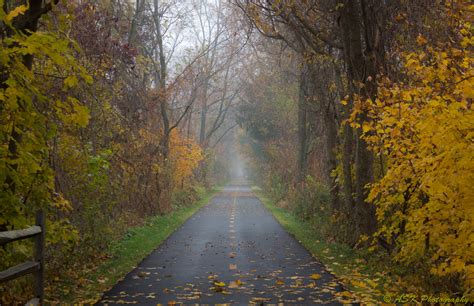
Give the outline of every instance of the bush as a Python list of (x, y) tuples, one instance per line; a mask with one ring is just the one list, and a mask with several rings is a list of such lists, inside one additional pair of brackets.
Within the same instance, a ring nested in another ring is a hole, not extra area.
[(268, 185), (266, 188), (269, 192), (273, 199), (275, 199), (277, 203), (286, 197), (287, 197), (290, 187), (288, 182), (285, 182), (283, 178), (279, 175), (270, 175), (270, 177)]
[(297, 216), (305, 220), (309, 220), (318, 217), (318, 218), (325, 217), (329, 218), (330, 214), (329, 212), (330, 206), (330, 195), (328, 189), (323, 185), (315, 180), (311, 176), (307, 176), (304, 182), (295, 194), (294, 203), (294, 211)]

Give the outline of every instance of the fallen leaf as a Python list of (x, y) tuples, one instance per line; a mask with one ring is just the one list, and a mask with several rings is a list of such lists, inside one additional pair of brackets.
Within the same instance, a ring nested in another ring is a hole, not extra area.
[(235, 281), (231, 281), (229, 284), (228, 288), (233, 289), (240, 287), (236, 284), (236, 283)]
[(145, 272), (142, 271), (138, 272), (137, 276), (138, 274), (138, 276), (143, 278), (151, 274), (149, 273), (151, 272)]
[(321, 275), (316, 273), (315, 273), (311, 275), (310, 278), (316, 280), (321, 278)]
[(351, 293), (347, 291), (343, 291), (343, 292), (336, 293), (337, 295), (345, 297), (352, 297), (352, 294)]
[(252, 297), (251, 301), (254, 302), (267, 302), (271, 301), (271, 298), (256, 297)]
[(121, 304), (137, 304), (137, 301), (128, 301), (122, 300), (118, 300), (114, 303)]
[(352, 285), (355, 285), (353, 286), (363, 288), (365, 289), (367, 288), (367, 284), (361, 281), (353, 280), (351, 281)]

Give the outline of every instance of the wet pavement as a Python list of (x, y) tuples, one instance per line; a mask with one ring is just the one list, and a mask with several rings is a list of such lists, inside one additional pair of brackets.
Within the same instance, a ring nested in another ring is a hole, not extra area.
[(307, 304), (338, 303), (333, 292), (344, 291), (335, 278), (319, 263), (289, 234), (282, 227), (266, 209), (247, 185), (229, 185), (166, 240), (121, 281), (105, 294), (99, 305), (126, 304), (148, 305), (167, 304), (215, 304), (219, 303), (246, 304)]

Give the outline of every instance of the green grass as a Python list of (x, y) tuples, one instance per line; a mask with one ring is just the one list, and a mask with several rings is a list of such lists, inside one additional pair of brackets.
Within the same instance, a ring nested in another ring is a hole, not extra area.
[(90, 283), (64, 299), (63, 302), (85, 302), (90, 303), (96, 301), (100, 298), (101, 293), (110, 288), (120, 280), (148, 255), (154, 250), (168, 237), (175, 231), (189, 218), (201, 208), (206, 205), (215, 194), (220, 191), (220, 188), (215, 188), (209, 191), (199, 190), (199, 196), (200, 200), (196, 203), (192, 205), (179, 208), (171, 213), (166, 215), (153, 217), (146, 221), (144, 225), (132, 228), (128, 230), (122, 239), (112, 244), (109, 250), (111, 258), (101, 263), (97, 268), (93, 274), (88, 277)]
[(281, 225), (291, 234), (319, 261), (326, 266), (327, 269), (337, 276), (348, 290), (354, 292), (357, 297), (365, 302), (381, 302), (382, 292), (386, 291), (388, 284), (392, 282), (383, 271), (383, 263), (377, 260), (375, 256), (371, 255), (365, 250), (355, 250), (346, 245), (338, 243), (328, 243), (315, 229), (315, 224), (300, 219), (291, 212), (286, 209), (279, 207), (257, 187), (252, 188), (267, 209), (271, 212)]

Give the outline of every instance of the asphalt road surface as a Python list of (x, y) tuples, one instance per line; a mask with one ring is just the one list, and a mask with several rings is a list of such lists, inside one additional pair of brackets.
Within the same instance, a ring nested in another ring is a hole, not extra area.
[(307, 304), (338, 303), (333, 294), (343, 290), (335, 278), (319, 263), (289, 234), (282, 227), (266, 209), (248, 186), (231, 185), (226, 187), (164, 242), (121, 281), (105, 294), (99, 305), (126, 304), (148, 305), (167, 304), (214, 304), (218, 303), (247, 304), (275, 304), (279, 303), (292, 304)]

